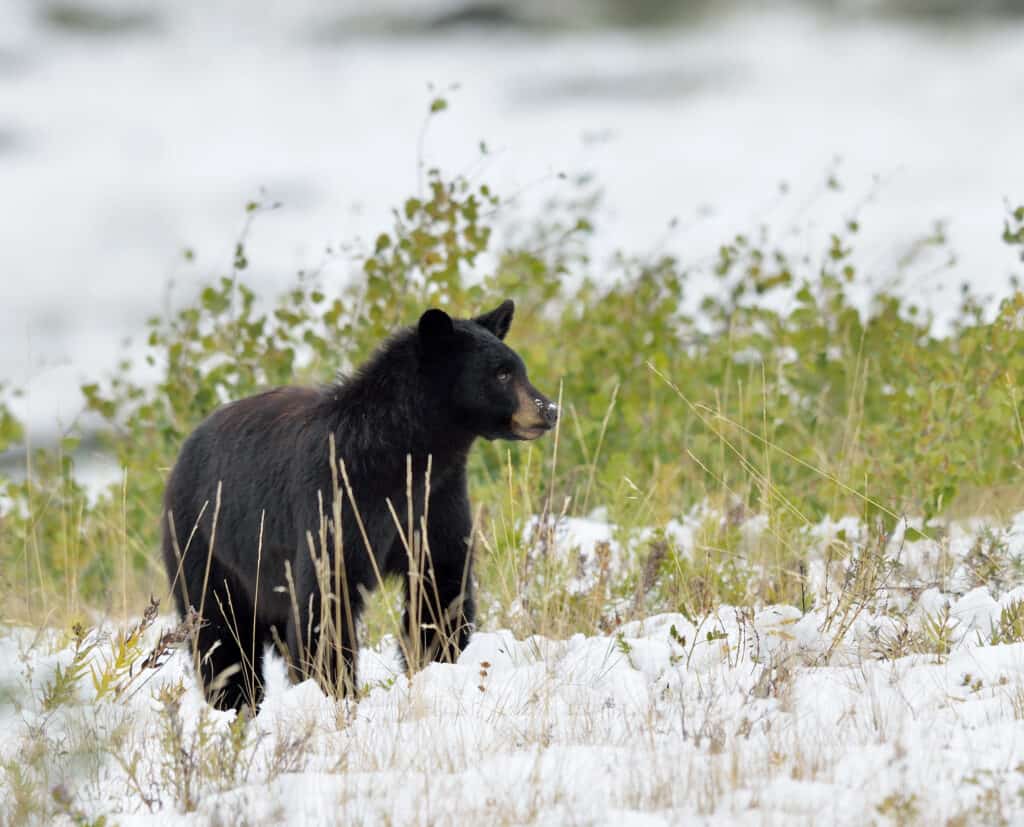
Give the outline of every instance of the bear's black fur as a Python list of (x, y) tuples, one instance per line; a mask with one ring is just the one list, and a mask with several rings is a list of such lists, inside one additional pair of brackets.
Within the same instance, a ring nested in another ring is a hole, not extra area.
[[(163, 526), (163, 557), (180, 612), (193, 605), (202, 618), (195, 649), (197, 671), (209, 701), (219, 708), (257, 707), (262, 697), (261, 665), (265, 646), (276, 641), (284, 644), (293, 678), (316, 677), (328, 692), (343, 693), (356, 686), (357, 622), (365, 595), (387, 574), (404, 577), (407, 602), (403, 625), (408, 650), (425, 659), (453, 661), (467, 643), (474, 617), (471, 571), (471, 517), (466, 478), (466, 457), (475, 438), (533, 439), (552, 428), (558, 408), (531, 385), (521, 358), (503, 342), (513, 317), (512, 301), (474, 319), (454, 320), (438, 309), (427, 310), (416, 326), (393, 335), (353, 377), (321, 389), (281, 387), (227, 405), (212, 413), (186, 440), (167, 482)], [(414, 531), (426, 523), (426, 544), (409, 539), (409, 467), (411, 457), (412, 512)], [(331, 443), (337, 462), (329, 462)]]

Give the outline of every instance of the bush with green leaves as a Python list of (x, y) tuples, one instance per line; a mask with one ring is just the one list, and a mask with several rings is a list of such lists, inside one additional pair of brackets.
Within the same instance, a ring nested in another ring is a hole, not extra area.
[[(542, 511), (581, 513), (603, 504), (620, 526), (656, 525), (703, 500), (770, 513), (779, 530), (849, 511), (890, 524), (901, 513), (932, 517), (980, 493), (1019, 489), (1024, 448), (1024, 294), (1014, 288), (992, 312), (967, 289), (948, 335), (935, 335), (931, 317), (895, 293), (877, 292), (866, 310), (850, 297), (863, 278), (851, 256), (860, 228), (851, 220), (830, 237), (817, 265), (811, 258), (791, 259), (766, 229), (724, 242), (710, 270), (669, 256), (619, 256), (609, 270), (591, 257), (595, 202), (586, 182), (537, 216), (523, 215), (484, 184), (430, 170), (422, 193), (405, 201), (341, 283), (329, 283), (319, 274), (300, 274), (281, 296), (257, 296), (247, 283), (249, 222), (237, 243), (232, 271), (214, 278), (184, 309), (148, 321), (148, 338), (109, 376), (82, 387), (87, 406), (104, 424), (103, 442), (124, 469), (124, 479), (93, 501), (76, 480), (69, 452), (35, 452), (29, 480), (2, 483), (7, 502), (0, 520), (0, 560), (7, 589), (109, 607), (116, 596), (137, 603), (162, 587), (156, 553), (164, 479), (186, 434), (218, 405), (276, 384), (327, 382), (360, 363), (383, 337), (433, 305), (467, 316), (509, 296), (518, 304), (511, 342), (523, 356), (538, 387), (560, 394), (564, 410), (556, 447), (489, 443), (473, 452), (471, 484), (493, 547), (521, 547), (526, 517)], [(748, 563), (734, 561), (716, 596), (743, 594), (735, 577), (756, 578)], [(1024, 247), (1024, 207), (1009, 214), (1002, 239)], [(0, 406), (0, 448), (20, 440), (19, 424)], [(774, 556), (787, 572), (798, 571), (800, 550), (787, 547)], [(771, 598), (797, 600), (798, 576), (787, 587), (771, 582)], [(246, 212), (253, 220), (272, 206), (252, 202)], [(158, 378), (141, 381), (136, 359)], [(714, 285), (701, 296), (691, 295), (711, 277)]]

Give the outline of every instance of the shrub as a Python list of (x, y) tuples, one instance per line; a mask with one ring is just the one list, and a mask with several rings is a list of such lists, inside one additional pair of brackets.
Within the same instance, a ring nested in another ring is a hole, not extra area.
[[(465, 316), (509, 295), (518, 301), (514, 339), (540, 388), (559, 388), (565, 411), (555, 451), (493, 442), (473, 453), (471, 484), (485, 509), (482, 527), (495, 549), (523, 543), (520, 529), (529, 513), (587, 510), (603, 503), (619, 526), (655, 525), (703, 500), (768, 512), (777, 550), (754, 561), (731, 554), (727, 533), (708, 544), (729, 564), (708, 580), (709, 600), (750, 594), (794, 598), (803, 583), (801, 551), (788, 540), (793, 529), (826, 515), (853, 511), (890, 525), (903, 512), (932, 518), (969, 493), (1010, 485), (1021, 474), (1024, 294), (1016, 289), (992, 311), (966, 288), (948, 336), (935, 335), (930, 316), (899, 295), (878, 291), (865, 310), (849, 298), (863, 278), (851, 261), (860, 225), (851, 220), (831, 237), (818, 265), (789, 258), (767, 230), (727, 241), (711, 267), (716, 285), (695, 303), (688, 293), (708, 274), (672, 257), (620, 257), (606, 273), (589, 256), (595, 201), (585, 179), (537, 218), (523, 220), (487, 186), (431, 170), (423, 195), (406, 200), (343, 285), (327, 284), (319, 273), (301, 273), (279, 297), (258, 297), (247, 284), (247, 239), (257, 217), (275, 206), (251, 202), (230, 272), (212, 280), (185, 308), (147, 321), (148, 336), (107, 378), (82, 386), (87, 406), (104, 423), (103, 442), (125, 470), (124, 479), (92, 501), (76, 479), (71, 454), (75, 433), (57, 450), (35, 452), (29, 479), (1, 483), (8, 503), (0, 520), (0, 557), (8, 590), (35, 598), (44, 609), (59, 596), (109, 607), (116, 594), (137, 604), (162, 581), (155, 563), (163, 481), (184, 436), (217, 405), (276, 384), (327, 380), (359, 363), (379, 340), (432, 304)], [(20, 440), (20, 427), (7, 408), (0, 407), (0, 450)], [(1003, 240), (1024, 245), (1024, 207), (1008, 216)], [(688, 579), (705, 564), (671, 553), (658, 558)], [(139, 379), (142, 366), (156, 381)]]

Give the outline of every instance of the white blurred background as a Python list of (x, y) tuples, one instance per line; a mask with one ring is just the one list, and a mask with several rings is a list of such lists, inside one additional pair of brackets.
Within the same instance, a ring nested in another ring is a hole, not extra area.
[[(730, 234), (763, 223), (801, 228), (793, 243), (808, 244), (837, 217), (857, 209), (864, 229), (860, 250), (873, 276), (884, 281), (938, 218), (944, 222), (957, 262), (946, 268), (947, 256), (916, 269), (905, 286), (940, 315), (954, 303), (960, 281), (998, 295), (1016, 261), (998, 239), (1006, 204), (1024, 201), (1024, 20), (1022, 3), (921, 0), (789, 4), (604, 0), (494, 2), (309, 0), (90, 0), (84, 3), (0, 0), (0, 381), (27, 391), (17, 405), (37, 442), (50, 438), (82, 409), (77, 385), (112, 368), (150, 315), (191, 297), (196, 281), (225, 271), (250, 198), (282, 202), (282, 208), (262, 218), (249, 241), (250, 281), (263, 290), (287, 286), (297, 270), (319, 265), (326, 247), (388, 229), (388, 209), (416, 191), (418, 146), (431, 93), (457, 84), (449, 110), (433, 120), (424, 140), (424, 159), (454, 173), (474, 164), (483, 139), (492, 153), (476, 174), (500, 191), (539, 200), (554, 190), (556, 172), (592, 171), (605, 190), (597, 247), (642, 252), (657, 244), (696, 261)], [(843, 192), (824, 197), (824, 182), (835, 171)], [(665, 237), (670, 219), (679, 217), (681, 229)], [(196, 251), (195, 264), (184, 264), (185, 248)]]

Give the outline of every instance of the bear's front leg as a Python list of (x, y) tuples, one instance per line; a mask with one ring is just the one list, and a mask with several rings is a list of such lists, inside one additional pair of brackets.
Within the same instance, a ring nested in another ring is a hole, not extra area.
[(355, 588), (345, 588), (344, 573), (332, 572), (329, 558), (321, 564), (319, 573), (307, 547), (304, 553), (298, 554), (293, 578), (294, 586), (287, 625), (287, 644), (292, 678), (296, 681), (314, 678), (325, 692), (335, 697), (354, 696), (357, 686), (357, 659), (359, 646), (357, 624), (363, 607), (360, 591)]
[(407, 668), (417, 668), (431, 661), (454, 663), (468, 644), (475, 617), (475, 602), (473, 593), (471, 539), (472, 526), (465, 486), (464, 480), (454, 497), (450, 488), (431, 497), (427, 529), (427, 545), (419, 551), (419, 559), (410, 560), (404, 581), (406, 604), (403, 620), (404, 656)]

